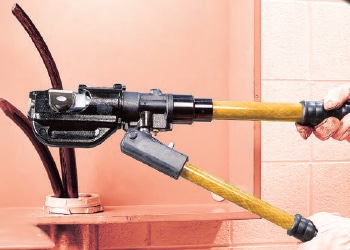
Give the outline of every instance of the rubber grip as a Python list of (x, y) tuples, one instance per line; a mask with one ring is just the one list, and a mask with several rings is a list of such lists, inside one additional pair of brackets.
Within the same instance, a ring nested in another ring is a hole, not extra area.
[(323, 106), (323, 102), (317, 101), (301, 101), (300, 103), (302, 104), (303, 108), (303, 113), (301, 121), (299, 123), (302, 125), (314, 126), (320, 123), (325, 119), (329, 117), (335, 117), (341, 120), (346, 114), (350, 113), (350, 103), (345, 103), (341, 108), (333, 110), (325, 110)]
[(123, 153), (165, 174), (177, 180), (182, 171), (183, 167), (188, 160), (188, 157), (185, 155), (164, 144), (153, 137), (150, 133), (142, 131), (135, 129), (129, 129), (122, 140), (120, 146)]
[(308, 241), (312, 239), (316, 236), (318, 231), (312, 221), (308, 219), (304, 218), (299, 214), (296, 214), (295, 217), (294, 222), (292, 226), (287, 232), (288, 235), (293, 236), (298, 239), (304, 242)]

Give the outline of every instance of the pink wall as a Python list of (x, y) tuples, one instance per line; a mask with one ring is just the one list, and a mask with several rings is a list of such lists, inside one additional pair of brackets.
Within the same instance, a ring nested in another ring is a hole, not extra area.
[[(320, 100), (329, 88), (350, 81), (349, 65), (350, 61), (350, 48), (348, 44), (350, 37), (350, 5), (343, 1), (284, 1), (262, 0), (262, 101), (298, 102), (302, 100)], [(345, 216), (350, 216), (350, 193), (350, 158), (349, 153), (350, 145), (346, 143), (333, 141), (321, 142), (313, 138), (306, 141), (302, 140), (295, 131), (294, 124), (286, 123), (273, 123), (263, 122), (262, 127), (262, 198), (283, 209), (293, 214), (298, 212), (307, 216), (319, 211), (338, 212)], [(284, 250), (297, 249), (294, 241), (272, 225), (263, 220), (232, 221), (233, 243), (242, 246), (233, 249), (280, 249)]]
[[(76, 89), (80, 83), (96, 86), (110, 86), (117, 81), (127, 85), (127, 90), (146, 92), (157, 86), (165, 92), (189, 94), (217, 99), (239, 98), (245, 100), (254, 100), (254, 58), (253, 27), (244, 23), (243, 18), (253, 23), (253, 1), (247, 1), (243, 4), (226, 0), (166, 1), (160, 0), (138, 1), (90, 1), (78, 2), (64, 1), (60, 2), (18, 1), (35, 23), (45, 39), (54, 57), (62, 78), (64, 89)], [(160, 205), (166, 214), (165, 205), (177, 206), (180, 215), (188, 206), (191, 211), (195, 206), (208, 205), (212, 215), (222, 218), (224, 203), (231, 213), (242, 213), (242, 209), (225, 201), (217, 202), (209, 192), (183, 180), (175, 181), (118, 152), (119, 144), (123, 133), (119, 131), (96, 149), (76, 149), (80, 192), (99, 192), (104, 206)], [(253, 186), (254, 177), (253, 126), (253, 122), (241, 127), (239, 135), (230, 134), (231, 125), (223, 120), (210, 123), (175, 127), (173, 133), (159, 134), (157, 138), (165, 142), (174, 141), (177, 149), (190, 155), (190, 162), (232, 182), (250, 192), (260, 191), (260, 185)], [(227, 246), (231, 244), (230, 222), (210, 219), (204, 215), (197, 213), (197, 218), (189, 217), (190, 221), (174, 222), (174, 216), (166, 218), (165, 222), (100, 225), (100, 248), (118, 248), (151, 247), (158, 248)], [(0, 179), (0, 209), (11, 207), (35, 207), (39, 209), (43, 205), (45, 196), (51, 192), (46, 174), (30, 143), (5, 115), (0, 115), (1, 133), (0, 157), (2, 168)], [(0, 96), (6, 98), (25, 113), (28, 107), (28, 92), (34, 89), (46, 89), (50, 87), (49, 79), (39, 56), (28, 36), (11, 13), (12, 0), (3, 0), (0, 9), (0, 29), (4, 35), (0, 37), (1, 66), (0, 71)], [(251, 13), (242, 12), (243, 7), (248, 6)], [(247, 153), (244, 149), (246, 143), (251, 146)], [(57, 149), (51, 148), (53, 153), (57, 159)], [(231, 25), (235, 25), (235, 33), (230, 31)], [(5, 213), (0, 215), (0, 220), (9, 215)], [(231, 138), (236, 139), (239, 143), (230, 142)], [(131, 206), (131, 210), (142, 210)], [(129, 211), (126, 216), (132, 215), (133, 211)], [(229, 86), (231, 81), (236, 86)]]
[[(342, 1), (296, 1), (262, 0), (262, 101), (285, 102), (298, 102), (302, 100), (320, 100), (329, 88), (350, 81), (350, 48), (348, 44), (350, 40), (350, 5)], [(313, 138), (305, 141), (300, 138), (292, 123), (281, 123), (263, 122), (262, 130), (262, 199), (284, 209), (291, 214), (300, 213), (307, 216), (319, 211), (338, 212), (345, 216), (350, 216), (350, 190), (349, 143), (331, 141), (321, 142)], [(157, 246), (162, 243), (161, 249), (179, 246), (189, 249), (205, 249), (216, 246), (216, 249), (255, 250), (294, 250), (298, 248), (298, 241), (286, 235), (285, 231), (264, 220), (245, 220), (225, 221), (219, 225), (210, 221), (208, 225), (187, 223), (157, 223), (134, 228), (130, 225), (117, 226), (136, 233), (136, 240), (141, 244)], [(189, 238), (177, 237), (190, 232), (200, 232)], [(121, 245), (117, 241), (113, 243), (121, 248), (129, 246), (129, 242)], [(169, 237), (167, 233), (169, 228), (178, 233)], [(100, 241), (108, 246), (110, 242)]]
[[(350, 80), (350, 48), (348, 44), (350, 40), (350, 6), (342, 1), (296, 1), (262, 0), (262, 101), (298, 102), (304, 99), (319, 100), (329, 88)], [(262, 199), (267, 201), (293, 214), (300, 213), (306, 216), (319, 211), (339, 212), (345, 216), (350, 216), (349, 206), (350, 202), (349, 144), (331, 141), (322, 143), (312, 138), (304, 142), (297, 134), (292, 123), (273, 123), (263, 122), (262, 127)], [(264, 220), (252, 219), (251, 220), (187, 222), (169, 222), (109, 224), (100, 226), (100, 247), (104, 249), (140, 249), (144, 248), (163, 249), (237, 249), (252, 250), (256, 249), (283, 250), (297, 249), (297, 241), (287, 236), (284, 230)], [(3, 66), (0, 74), (6, 75), (14, 81), (25, 81), (36, 82), (38, 88), (46, 88), (48, 84), (46, 74), (34, 48), (19, 26), (14, 32), (23, 35), (22, 51), (10, 51), (11, 59), (6, 66), (29, 67), (24, 80), (19, 72), (10, 72)], [(16, 176), (10, 170), (3, 182), (2, 195), (13, 195), (13, 192), (27, 192), (27, 190), (4, 188), (24, 180), (18, 179), (18, 173), (24, 177), (36, 173), (38, 177), (37, 186), (34, 180), (31, 186), (38, 197), (44, 197), (49, 189), (49, 185), (43, 186), (46, 178), (44, 174), (30, 168), (23, 168), (23, 159), (36, 161), (30, 150), (18, 150), (13, 145), (14, 153), (11, 157), (16, 163)], [(11, 100), (23, 110), (27, 108), (22, 100), (27, 98), (25, 90), (17, 93), (6, 87), (1, 94)], [(80, 58), (82, 64), (73, 66), (61, 53), (55, 57), (59, 65), (69, 65), (80, 70), (89, 62), (88, 58)], [(84, 79), (88, 79), (92, 82), (100, 82), (99, 76), (115, 68), (99, 68), (99, 72), (89, 71)], [(80, 80), (74, 74), (67, 74), (63, 77), (73, 89)], [(21, 141), (22, 135), (10, 129), (10, 123), (1, 118), (1, 124), (14, 134), (13, 141)], [(24, 196), (20, 203), (35, 207), (41, 200)], [(138, 69), (139, 74), (133, 75), (129, 83), (137, 83), (142, 80), (142, 69)], [(220, 76), (218, 68), (215, 75), (203, 76), (203, 81)], [(88, 166), (84, 171), (92, 175), (100, 173)], [(168, 80), (166, 66), (163, 72), (159, 81)], [(215, 62), (221, 62), (222, 58), (217, 55), (209, 54)], [(29, 61), (22, 57), (24, 52), (32, 53)], [(41, 78), (31, 77), (30, 71), (37, 71)], [(58, 42), (50, 34), (47, 40), (54, 44)], [(114, 81), (116, 77), (103, 79), (104, 83)], [(71, 50), (81, 49), (78, 44), (72, 44)], [(6, 9), (0, 7), (0, 17), (5, 14)], [(211, 89), (204, 89), (208, 96), (212, 94)], [(178, 86), (179, 90), (188, 88), (184, 85)], [(81, 180), (88, 187), (89, 180)], [(2, 135), (3, 140), (8, 140), (8, 135)], [(23, 142), (22, 148), (31, 146)], [(112, 183), (111, 177), (104, 177)], [(66, 25), (62, 17), (61, 25)], [(224, 91), (216, 95), (228, 94)], [(186, 80), (192, 80), (189, 74)], [(117, 75), (124, 76), (122, 71)], [(112, 142), (107, 146), (114, 147)], [(131, 74), (124, 72), (126, 77)], [(32, 58), (38, 58), (33, 63)], [(202, 65), (196, 65), (202, 70)], [(46, 27), (49, 32), (51, 27)]]
[[(128, 91), (148, 92), (152, 88), (160, 88), (164, 93), (191, 94), (198, 98), (216, 98), (228, 99), (228, 10), (228, 1), (215, 2), (211, 1), (176, 1), (106, 1), (62, 2), (18, 1), (31, 18), (44, 38), (56, 62), (65, 89), (77, 90), (78, 84), (93, 86), (111, 87), (115, 83), (125, 84)], [(92, 149), (76, 149), (79, 186), (80, 192), (94, 192), (102, 195), (104, 205), (122, 205), (216, 203), (209, 192), (197, 193), (198, 187), (183, 180), (178, 183), (118, 152), (123, 132), (118, 131), (100, 146)], [(0, 71), (0, 96), (11, 102), (23, 112), (27, 112), (29, 91), (51, 88), (49, 77), (38, 53), (29, 37), (11, 12), (14, 1), (1, 1), (0, 14), (0, 27), (3, 33), (0, 39), (1, 66)], [(8, 167), (3, 172), (0, 183), (0, 206), (41, 206), (46, 195), (52, 192), (45, 172), (40, 161), (31, 144), (17, 127), (4, 115), (0, 115), (0, 125), (7, 128), (6, 132), (0, 134), (1, 146), (0, 157), (3, 165)], [(213, 150), (211, 146), (228, 145), (227, 122), (217, 122), (215, 134), (210, 123), (189, 125), (176, 125), (171, 133), (160, 133), (157, 138), (167, 144), (172, 140), (176, 145), (176, 149), (189, 155), (192, 163), (198, 166), (209, 166), (214, 174), (224, 177), (228, 175), (228, 150)], [(22, 200), (13, 195), (14, 189), (21, 194)], [(53, 155), (57, 157), (57, 148), (51, 148)], [(194, 148), (191, 140), (196, 141), (198, 146)], [(205, 159), (203, 155), (212, 155)], [(187, 192), (186, 196), (180, 194)]]

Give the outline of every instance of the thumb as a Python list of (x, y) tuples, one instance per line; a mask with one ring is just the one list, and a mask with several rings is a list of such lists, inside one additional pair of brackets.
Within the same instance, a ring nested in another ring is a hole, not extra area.
[(325, 97), (324, 100), (324, 107), (326, 110), (335, 109), (339, 108), (341, 106), (349, 99), (350, 95), (350, 84), (343, 84), (331, 90), (329, 90), (329, 91)]

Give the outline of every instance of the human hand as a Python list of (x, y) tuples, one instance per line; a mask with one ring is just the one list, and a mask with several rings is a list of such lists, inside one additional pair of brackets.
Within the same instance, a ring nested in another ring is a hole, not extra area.
[(320, 212), (313, 215), (308, 218), (315, 224), (318, 231), (317, 235), (310, 241), (303, 243), (299, 245), (299, 250), (350, 250), (350, 218), (345, 218), (338, 215), (324, 212)]
[[(295, 124), (297, 130), (303, 139), (307, 139), (312, 133), (320, 140), (326, 140), (330, 138), (341, 141), (346, 140), (350, 143), (350, 114), (346, 114), (341, 121), (334, 117), (330, 117), (325, 119), (319, 124), (313, 127), (300, 125), (299, 122)], [(350, 84), (344, 84), (330, 90), (327, 94), (324, 99), (324, 106), (325, 110), (330, 110), (340, 108), (346, 101), (350, 100)]]

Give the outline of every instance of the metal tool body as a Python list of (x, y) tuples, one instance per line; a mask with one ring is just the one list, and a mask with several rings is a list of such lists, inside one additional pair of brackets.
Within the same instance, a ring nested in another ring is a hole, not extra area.
[(153, 132), (162, 132), (172, 130), (174, 124), (191, 124), (195, 121), (211, 121), (212, 117), (212, 99), (196, 99), (189, 95), (182, 95), (162, 94), (160, 90), (156, 89), (151, 90), (150, 93), (127, 92), (122, 85), (117, 84), (110, 88), (90, 88), (84, 85), (79, 86), (78, 92), (51, 89), (43, 91), (34, 91), (30, 93), (30, 105), (28, 116), (33, 122), (34, 132), (40, 141), (46, 144), (54, 146), (71, 147), (93, 147), (101, 143), (118, 129), (122, 129), (136, 128)]
[(119, 83), (110, 88), (92, 88), (81, 84), (77, 92), (72, 91), (51, 89), (43, 91), (34, 91), (30, 93), (30, 105), (28, 117), (32, 120), (35, 134), (40, 141), (51, 146), (73, 147), (93, 147), (101, 143), (118, 129), (124, 129), (135, 128), (152, 132), (163, 132), (172, 130), (174, 124), (191, 124), (195, 122), (209, 122), (213, 120), (260, 120), (294, 122), (314, 126), (327, 117), (334, 116), (340, 119), (350, 111), (350, 104), (345, 104), (342, 108), (332, 111), (324, 111), (322, 102), (306, 101), (299, 103), (238, 102), (226, 101), (216, 101), (211, 99), (195, 98), (191, 95), (184, 95), (164, 94), (158, 89), (153, 89), (149, 93), (129, 92)]
[(155, 139), (151, 134), (173, 130), (173, 124), (191, 124), (198, 121), (203, 122), (209, 122), (213, 120), (259, 120), (297, 122), (301, 124), (314, 126), (329, 116), (334, 116), (340, 119), (350, 112), (350, 104), (345, 104), (342, 108), (332, 111), (324, 111), (322, 102), (304, 101), (297, 103), (274, 103), (218, 101), (210, 99), (198, 99), (190, 95), (182, 95), (164, 94), (158, 89), (153, 89), (149, 93), (129, 92), (119, 83), (110, 88), (92, 88), (81, 84), (77, 92), (62, 90), (56, 90), (34, 91), (30, 93), (30, 104), (28, 116), (33, 121), (33, 129), (36, 136), (43, 143), (51, 146), (70, 147), (94, 147), (101, 143), (118, 129), (124, 129), (126, 133), (121, 143), (121, 151), (126, 154), (146, 164), (175, 179), (182, 177), (213, 192), (242, 207), (288, 230), (288, 233), (303, 241), (311, 240), (318, 232), (312, 222), (298, 215), (293, 216), (199, 169), (188, 163), (188, 157)]

